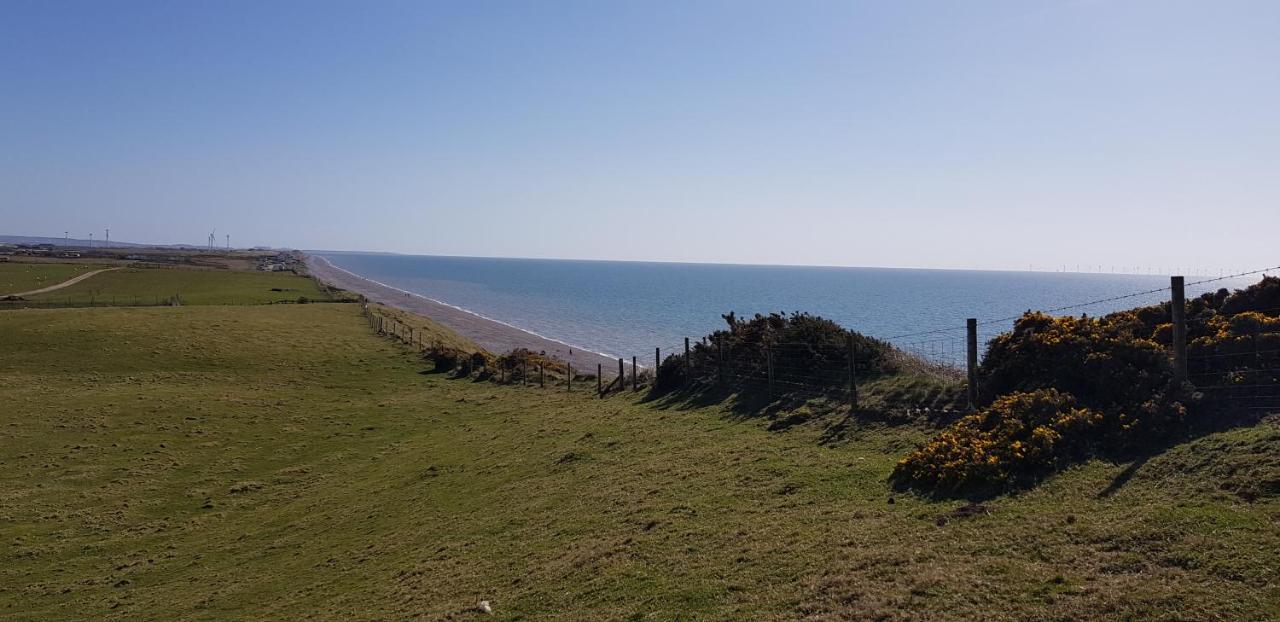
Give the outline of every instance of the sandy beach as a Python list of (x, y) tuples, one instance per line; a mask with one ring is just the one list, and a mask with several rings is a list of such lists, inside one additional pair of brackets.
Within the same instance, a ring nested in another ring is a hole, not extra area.
[(335, 266), (324, 258), (306, 254), (305, 262), (312, 275), (331, 285), (363, 295), (370, 300), (398, 308), (433, 320), (469, 338), (494, 353), (502, 353), (521, 347), (569, 362), (575, 369), (594, 372), (597, 365), (602, 365), (605, 377), (616, 375), (617, 360), (598, 353), (583, 350), (465, 310), (371, 280)]

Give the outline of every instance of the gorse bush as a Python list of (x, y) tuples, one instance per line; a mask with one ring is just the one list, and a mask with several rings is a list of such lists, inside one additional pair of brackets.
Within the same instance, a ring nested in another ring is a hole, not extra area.
[(1137, 451), (1187, 431), (1190, 409), (1225, 406), (1221, 388), (1246, 383), (1251, 387), (1280, 385), (1280, 279), (1265, 276), (1261, 282), (1232, 294), (1223, 289), (1187, 301), (1189, 372), (1194, 383), (1207, 388), (1202, 395), (1192, 386), (1175, 383), (1169, 350), (1172, 340), (1170, 304), (1139, 308), (1097, 317), (1055, 317), (1031, 311), (1016, 320), (1013, 330), (993, 338), (979, 370), (979, 395), (984, 408), (960, 420), (897, 465), (892, 478), (901, 485), (934, 490), (999, 487), (1034, 479), (1071, 461), (1090, 456)]
[(712, 333), (691, 348), (687, 372), (683, 353), (669, 355), (660, 363), (655, 390), (663, 391), (686, 385), (691, 380), (699, 387), (718, 382), (722, 373), (729, 388), (748, 389), (759, 387), (767, 375), (771, 355), (776, 378), (782, 383), (793, 382), (811, 388), (830, 386), (843, 387), (847, 380), (850, 339), (853, 344), (858, 376), (865, 377), (896, 371), (891, 345), (846, 329), (833, 321), (805, 313), (756, 315), (745, 321), (731, 312), (723, 316), (728, 327)]
[(1167, 387), (1172, 378), (1173, 370), (1166, 347), (1152, 338), (1151, 330), (1130, 311), (1099, 318), (1054, 317), (1033, 311), (1016, 320), (1013, 330), (995, 337), (989, 344), (986, 356), (978, 370), (981, 402), (987, 403), (1001, 395), (1022, 391), (1053, 388), (1072, 394), (1090, 407), (1106, 409), (1142, 402)]
[(1031, 392), (1018, 392), (1001, 397), (987, 408), (962, 418), (921, 448), (899, 461), (893, 476), (900, 484), (943, 490), (955, 490), (1003, 486), (1048, 472), (1064, 461), (1079, 457), (1087, 451), (1089, 442), (1102, 426), (1105, 417), (1099, 412), (1077, 407), (1073, 397), (1053, 389), (1042, 389)]

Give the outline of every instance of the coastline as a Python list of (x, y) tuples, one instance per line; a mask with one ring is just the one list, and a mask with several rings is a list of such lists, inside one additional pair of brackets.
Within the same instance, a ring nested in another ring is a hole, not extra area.
[(552, 339), (474, 312), (370, 279), (334, 265), (324, 257), (303, 253), (304, 261), (311, 275), (333, 286), (363, 295), (368, 299), (431, 319), (468, 338), (495, 354), (501, 354), (516, 348), (525, 348), (569, 363), (584, 373), (595, 373), (590, 368), (600, 364), (606, 377), (615, 375), (617, 358)]

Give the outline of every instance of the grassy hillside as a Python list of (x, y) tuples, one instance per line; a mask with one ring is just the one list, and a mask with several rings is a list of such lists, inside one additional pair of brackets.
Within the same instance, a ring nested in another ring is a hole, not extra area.
[(302, 296), (312, 300), (324, 300), (329, 297), (319, 289), (313, 280), (285, 272), (266, 272), (178, 267), (135, 267), (100, 274), (66, 288), (30, 297), (34, 301), (57, 302), (65, 301), (80, 302), (91, 299), (109, 304), (113, 299), (121, 305), (136, 300), (144, 302), (166, 299), (175, 295), (186, 305), (229, 304), (259, 304), (275, 302), (295, 301)]
[(762, 421), (714, 407), (686, 409), (645, 404), (629, 393), (608, 398), (458, 380), (427, 372), (404, 348), (371, 335), (354, 304), (21, 311), (0, 312), (0, 529), (0, 616), (9, 619), (469, 619), (481, 599), (492, 601), (496, 619), (1083, 619), (1259, 620), (1280, 617), (1280, 433), (1275, 422), (1213, 435), (1134, 464), (1084, 463), (1034, 490), (977, 506), (893, 494), (885, 482), (897, 458), (935, 431), (918, 427), (846, 422), (836, 443), (822, 418), (771, 433)]
[(108, 266), (84, 263), (26, 262), (10, 261), (0, 263), (0, 296), (29, 291), (57, 284), (80, 274)]
[(415, 342), (420, 342), (427, 347), (437, 347), (455, 350), (465, 353), (485, 352), (483, 348), (470, 339), (455, 332), (441, 324), (430, 319), (379, 303), (371, 303), (371, 312), (394, 320), (405, 326), (413, 329)]

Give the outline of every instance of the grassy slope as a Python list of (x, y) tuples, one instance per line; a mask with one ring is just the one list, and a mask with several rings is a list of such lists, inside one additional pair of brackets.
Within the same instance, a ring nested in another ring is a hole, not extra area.
[(896, 459), (928, 431), (870, 425), (854, 429), (838, 447), (819, 445), (820, 421), (770, 434), (756, 420), (731, 418), (718, 409), (659, 410), (622, 395), (599, 401), (586, 395), (472, 383), (429, 374), (400, 347), (370, 336), (354, 305), (10, 311), (0, 316), (0, 477), (0, 617), (15, 619), (336, 618), (469, 617), (477, 600), (492, 599), (498, 619), (669, 619), (682, 612), (719, 619), (829, 617), (1040, 619), (1265, 619), (1280, 616), (1280, 499), (1266, 495), (1251, 503), (1221, 487), (1223, 478), (1275, 478), (1280, 466), (1237, 455), (1276, 456), (1280, 434), (1272, 424), (1220, 434), (1171, 450), (1130, 472), (1122, 465), (1090, 463), (1051, 480), (1037, 490), (990, 503), (991, 515), (935, 521), (961, 504), (899, 496), (892, 505), (884, 481)]
[(485, 352), (483, 348), (470, 339), (455, 332), (436, 321), (379, 303), (374, 303), (370, 306), (372, 313), (393, 319), (414, 330), (414, 340), (428, 346), (438, 344), (446, 348), (451, 348), (466, 353)]
[(0, 263), (0, 295), (12, 294), (42, 288), (62, 282), (82, 273), (110, 266), (81, 263), (28, 262), (11, 261)]
[[(257, 304), (281, 301), (293, 301), (303, 296), (313, 299), (328, 299), (327, 295), (321, 292), (312, 280), (289, 273), (272, 273), (249, 271), (175, 267), (159, 268), (130, 268), (101, 274), (69, 287), (30, 298), (39, 301), (83, 301), (92, 297), (99, 301), (109, 301), (114, 298), (123, 304), (135, 298), (148, 301), (178, 295), (184, 304)], [(286, 290), (276, 292), (272, 288)]]

